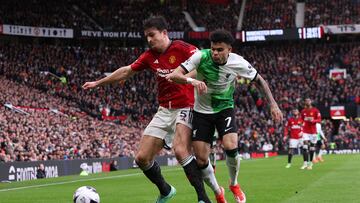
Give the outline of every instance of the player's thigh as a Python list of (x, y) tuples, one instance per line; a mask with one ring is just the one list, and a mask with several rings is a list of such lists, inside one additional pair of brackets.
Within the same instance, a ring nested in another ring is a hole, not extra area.
[(323, 145), (322, 140), (317, 140), (316, 145), (317, 148), (320, 149), (321, 149), (322, 145)]
[(215, 127), (215, 120), (213, 115), (211, 114), (204, 114), (194, 111), (193, 116), (193, 122), (192, 120), (193, 130), (192, 135), (191, 137), (193, 142), (196, 141), (201, 141), (210, 144), (212, 143), (214, 139)]
[(303, 144), (307, 145), (310, 144), (311, 137), (310, 139), (311, 134), (303, 133), (302, 139), (303, 143)]
[(191, 142), (192, 126), (191, 122), (192, 114), (192, 110), (189, 108), (182, 108), (177, 111), (176, 118), (175, 130), (175, 135), (173, 143), (173, 147), (177, 158), (185, 158), (190, 154), (191, 148)]
[(203, 166), (207, 163), (208, 163), (209, 156), (210, 152), (210, 143), (209, 143), (202, 141), (194, 141), (193, 140), (192, 145), (196, 159), (197, 162), (199, 166)]
[(163, 107), (159, 107), (158, 111), (156, 113), (151, 121), (145, 129), (143, 134), (146, 135), (158, 138), (164, 140), (164, 147), (168, 149), (170, 149), (172, 145), (174, 134), (175, 136), (175, 124), (177, 112), (173, 112), (173, 111)]
[(165, 142), (161, 139), (157, 137), (147, 135), (143, 135), (145, 136), (142, 136), (136, 156), (136, 161), (142, 163), (147, 164), (147, 163), (152, 161), (155, 158), (156, 154), (162, 150), (164, 143)]
[(237, 148), (238, 148), (238, 134), (236, 133), (227, 133), (229, 134), (225, 134), (222, 138), (222, 143), (225, 150), (231, 150)]
[(176, 126), (175, 136), (173, 142), (173, 147), (175, 154), (176, 158), (180, 161), (185, 158), (189, 156), (191, 153), (191, 139), (192, 129), (191, 129), (187, 126), (180, 123), (179, 122)]
[(233, 107), (228, 109), (223, 110), (220, 112), (215, 114), (215, 123), (218, 134), (220, 138), (224, 136), (225, 135), (235, 133), (237, 132), (237, 126), (235, 120), (235, 115)]
[(300, 147), (300, 140), (298, 139), (292, 139), (292, 137), (289, 141), (289, 148), (294, 149), (298, 148), (299, 145)]
[(314, 145), (316, 145), (317, 141), (317, 135), (316, 134), (312, 134), (310, 137), (310, 143)]
[(222, 111), (216, 114), (216, 119), (215, 124), (216, 122), (216, 128), (218, 132), (219, 136), (222, 140), (223, 144), (225, 150), (229, 150), (234, 149), (238, 147), (238, 141), (237, 128), (235, 120), (235, 115), (233, 107), (228, 109), (222, 110)]

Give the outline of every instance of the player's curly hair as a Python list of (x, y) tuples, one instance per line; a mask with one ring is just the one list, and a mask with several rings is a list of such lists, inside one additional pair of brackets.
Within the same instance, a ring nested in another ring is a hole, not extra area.
[(163, 16), (153, 16), (144, 21), (143, 25), (143, 29), (145, 30), (153, 27), (160, 31), (165, 30), (166, 30), (168, 26), (167, 22)]
[(224, 42), (225, 44), (232, 45), (234, 42), (235, 41), (232, 35), (229, 31), (223, 29), (219, 29), (210, 33), (210, 37), (209, 38), (211, 42), (215, 43), (219, 43)]

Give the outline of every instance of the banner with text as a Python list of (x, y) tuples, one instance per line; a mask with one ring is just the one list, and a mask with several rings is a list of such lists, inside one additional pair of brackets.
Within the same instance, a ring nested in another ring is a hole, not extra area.
[(360, 24), (347, 24), (345, 25), (331, 25), (323, 26), (326, 34), (353, 34), (360, 33)]
[(346, 118), (345, 110), (345, 106), (331, 106), (330, 109), (330, 115), (332, 119), (342, 119)]
[[(87, 171), (90, 173), (97, 173), (106, 172), (110, 171), (110, 164), (112, 160), (117, 160), (117, 169), (124, 169), (137, 168), (134, 158), (130, 157), (117, 157), (110, 159), (86, 159), (64, 160), (35, 161), (33, 162), (8, 162), (6, 163), (0, 162), (0, 182), (24, 181), (28, 180), (37, 179), (36, 175), (39, 164), (44, 164), (45, 170), (46, 178), (51, 178), (63, 176), (68, 175), (80, 174), (81, 170), (83, 170), (79, 167), (83, 164), (87, 164)], [(179, 164), (174, 156), (169, 155), (167, 156), (162, 156), (156, 157), (156, 161), (162, 166), (173, 166)]]
[[(140, 39), (143, 37), (143, 33), (141, 32), (137, 32), (117, 31), (97, 31), (85, 30), (81, 30), (79, 34), (80, 37), (93, 38), (99, 38), (118, 39)], [(179, 31), (169, 31), (168, 34), (169, 38), (172, 39), (184, 39), (185, 32)]]
[(33, 37), (40, 37), (61, 38), (72, 38), (74, 37), (73, 33), (73, 29), (61, 28), (56, 28), (40, 27), (24, 26), (14, 25), (4, 24), (2, 27), (2, 33), (6, 35), (30, 36)]

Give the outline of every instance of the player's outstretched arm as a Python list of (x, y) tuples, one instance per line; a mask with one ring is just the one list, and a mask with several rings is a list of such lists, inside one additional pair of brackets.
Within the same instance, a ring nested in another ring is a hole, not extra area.
[(197, 74), (197, 72), (195, 68), (194, 70), (193, 70), (185, 75), (187, 77), (189, 77), (195, 79)]
[(273, 96), (267, 83), (262, 77), (260, 74), (258, 74), (255, 80), (257, 88), (264, 94), (266, 98), (270, 105), (270, 109), (273, 120), (278, 123), (282, 122), (283, 118), (283, 115), (281, 111), (278, 106), (278, 105), (273, 97)]
[(170, 82), (176, 82), (174, 83), (184, 84), (189, 83), (187, 82), (188, 78), (192, 78), (190, 77), (185, 76), (186, 72), (181, 66), (178, 66), (175, 70), (167, 75), (166, 74), (166, 79)]
[(196, 76), (196, 71), (192, 71), (189, 73), (185, 75), (186, 71), (180, 66), (177, 68), (171, 73), (166, 76), (166, 78), (169, 82), (173, 82), (181, 84), (190, 84), (194, 86), (197, 90), (200, 95), (201, 95), (207, 92), (207, 87), (205, 83), (201, 81), (192, 78)]
[(125, 66), (118, 69), (106, 77), (103, 78), (99, 80), (90, 82), (86, 82), (82, 87), (84, 89), (89, 89), (104, 85), (113, 83), (121, 81), (124, 81), (129, 78), (136, 73), (133, 71), (130, 66)]

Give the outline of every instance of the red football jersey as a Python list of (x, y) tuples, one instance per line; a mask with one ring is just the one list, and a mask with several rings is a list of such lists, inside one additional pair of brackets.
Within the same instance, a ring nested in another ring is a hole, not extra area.
[(303, 120), (300, 118), (296, 118), (293, 117), (289, 118), (287, 123), (285, 127), (285, 131), (284, 133), (286, 137), (288, 133), (288, 129), (290, 128), (290, 138), (294, 139), (298, 139), (300, 138), (300, 134), (302, 131)]
[(303, 133), (313, 134), (317, 134), (316, 125), (316, 123), (320, 123), (321, 121), (321, 116), (320, 112), (317, 108), (313, 107), (309, 108), (306, 108), (301, 111), (301, 118), (302, 118), (304, 122)]
[(172, 41), (170, 45), (167, 50), (163, 53), (159, 53), (150, 49), (143, 53), (131, 66), (132, 70), (136, 71), (140, 71), (146, 69), (150, 69), (157, 74), (158, 90), (158, 97), (159, 105), (168, 108), (176, 108), (193, 107), (194, 101), (194, 87), (189, 84), (179, 84), (168, 82), (165, 78), (166, 75), (170, 73), (175, 69), (183, 62), (189, 58), (197, 49), (196, 47), (180, 40), (175, 40), (177, 41)]

